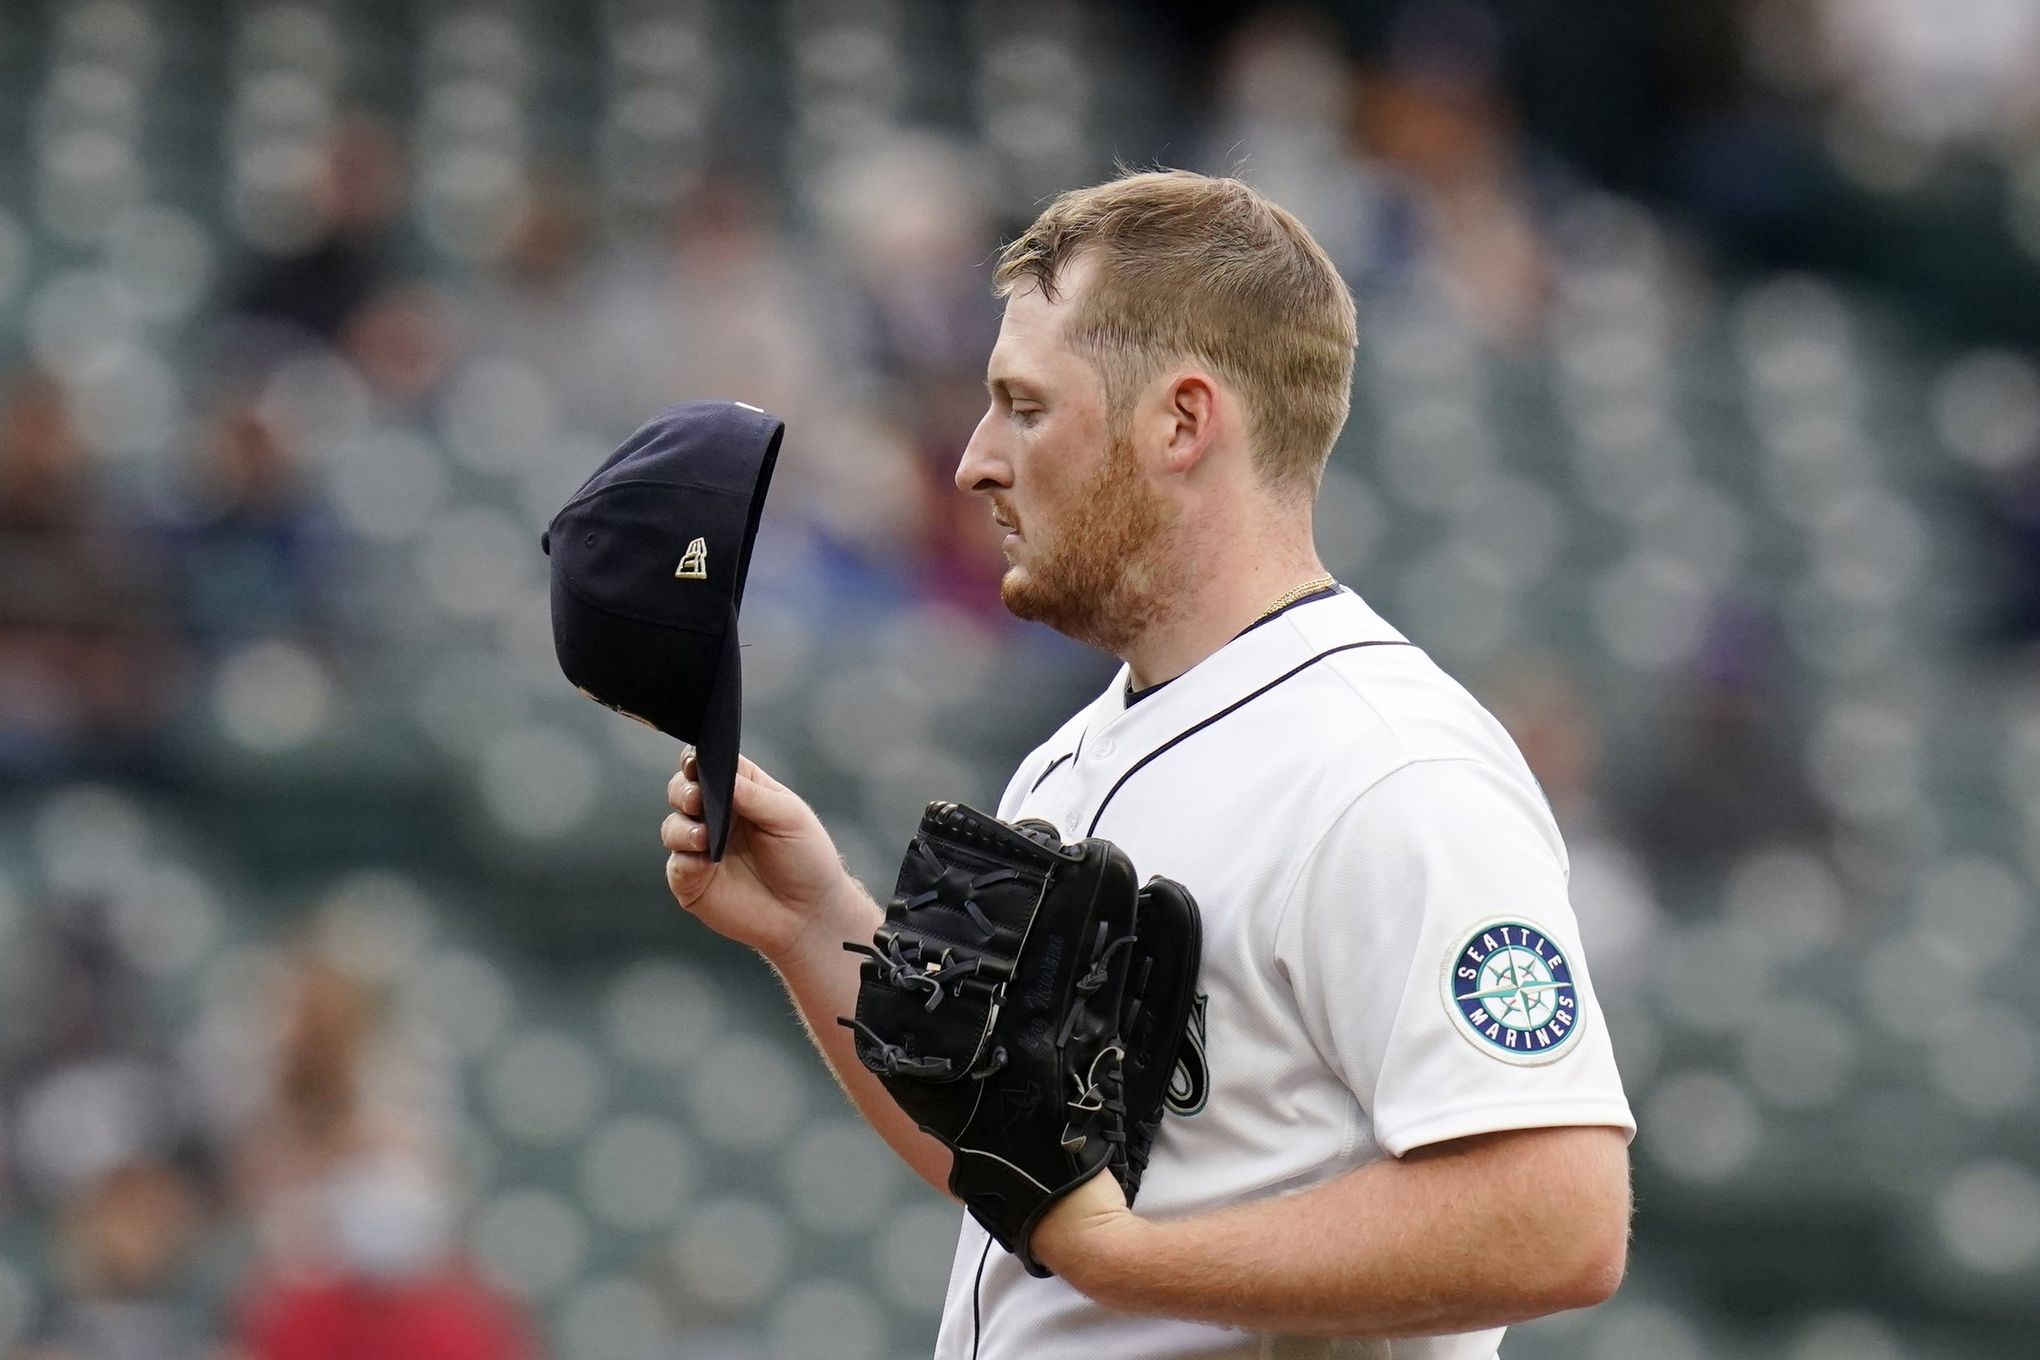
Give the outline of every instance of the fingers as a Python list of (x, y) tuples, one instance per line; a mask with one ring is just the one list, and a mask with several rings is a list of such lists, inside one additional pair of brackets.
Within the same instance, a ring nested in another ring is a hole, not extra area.
[[(739, 776), (749, 778), (767, 788), (785, 791), (785, 787), (749, 758), (739, 753), (737, 767)], [(698, 780), (700, 777), (695, 747), (683, 746), (678, 772), (688, 780)]]
[(682, 907), (690, 910), (705, 893), (719, 866), (709, 859), (705, 853), (671, 853), (666, 863), (665, 872), (669, 888)]
[(676, 810), (665, 817), (661, 826), (661, 842), (669, 852), (665, 872), (669, 888), (679, 903), (689, 910), (706, 892), (719, 866), (708, 857), (708, 829), (703, 821), (699, 786), (677, 774), (669, 784), (669, 801)]
[[(737, 817), (770, 829), (791, 829), (805, 810), (805, 805), (792, 793), (767, 777), (762, 779), (750, 772), (757, 769), (746, 761), (733, 788), (733, 810)], [(697, 821), (705, 816), (702, 788), (691, 759), (667, 782), (667, 802), (677, 813)]]
[(667, 802), (678, 812), (697, 818), (703, 815), (703, 806), (700, 786), (688, 772), (682, 771), (669, 778), (667, 789)]
[(661, 827), (661, 842), (669, 852), (676, 855), (706, 853), (708, 846), (708, 827), (696, 817), (676, 811), (665, 818)]

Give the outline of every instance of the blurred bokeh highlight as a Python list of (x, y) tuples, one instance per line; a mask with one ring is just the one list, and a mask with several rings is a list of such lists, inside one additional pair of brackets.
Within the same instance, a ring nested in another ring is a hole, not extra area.
[(1296, 7), (949, 0), (21, 1), (0, 12), (0, 1355), (47, 1360), (822, 1360), (927, 1355), (958, 1213), (908, 1178), (830, 1085), (763, 967), (686, 922), (664, 893), (657, 833), (675, 746), (578, 698), (553, 664), (538, 529), (615, 441), (663, 404), (697, 395), (746, 399), (790, 423), (745, 606), (748, 752), (815, 803), (857, 873), (880, 894), (927, 799), (993, 803), (1012, 763), (1110, 675), (1110, 663), (1002, 614), (993, 528), (948, 482), (983, 400), (991, 254), (1053, 192), (1154, 162), (1244, 175), (1314, 228), (1361, 300), (1360, 376), (1319, 512), (1325, 562), (1497, 709), (1540, 775), (1572, 845), (1573, 889), (1641, 1125), (1634, 1275), (1609, 1305), (1513, 1332), (1509, 1360), (1979, 1360), (2040, 1354), (2040, 999), (2034, 841), (2040, 789), (2040, 7), (2023, 0), (1423, 0)]

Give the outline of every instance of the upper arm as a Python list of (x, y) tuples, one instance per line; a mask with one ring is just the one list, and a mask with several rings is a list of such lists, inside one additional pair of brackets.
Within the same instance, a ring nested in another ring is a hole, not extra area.
[(1400, 1159), (1404, 1164), (1457, 1163), (1464, 1167), (1469, 1180), (1509, 1184), (1535, 1184), (1551, 1187), (1534, 1198), (1557, 1194), (1569, 1199), (1588, 1198), (1600, 1207), (1619, 1202), (1625, 1223), (1629, 1198), (1629, 1160), (1627, 1135), (1621, 1128), (1610, 1126), (1563, 1126), (1504, 1130), (1453, 1139), (1412, 1148)]
[(1407, 1152), (1400, 1163), (1444, 1176), (1448, 1184), (1434, 1189), (1478, 1198), (1497, 1239), (1525, 1245), (1519, 1248), (1560, 1267), (1554, 1273), (1581, 1296), (1566, 1306), (1590, 1305), (1615, 1290), (1626, 1264), (1632, 1205), (1627, 1133), (1611, 1126), (1571, 1126), (1498, 1131), (1425, 1145)]
[(1341, 1073), (1372, 1126), (1373, 1139), (1391, 1153), (1502, 1130), (1606, 1125), (1626, 1134), (1634, 1129), (1568, 901), (1562, 845), (1535, 786), (1482, 760), (1450, 759), (1413, 763), (1382, 778), (1340, 813), (1304, 865), (1277, 930), (1277, 963), (1293, 988), (1301, 1014), (1326, 1061)]

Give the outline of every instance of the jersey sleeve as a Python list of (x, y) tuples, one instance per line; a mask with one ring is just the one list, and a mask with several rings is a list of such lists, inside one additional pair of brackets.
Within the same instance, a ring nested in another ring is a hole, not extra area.
[(1319, 1051), (1340, 1071), (1373, 1125), (1374, 1139), (1393, 1156), (1438, 1141), (1517, 1128), (1605, 1125), (1635, 1132), (1601, 1010), (1596, 1003), (1568, 897), (1563, 845), (1543, 798), (1528, 778), (1482, 760), (1456, 758), (1413, 762), (1384, 776), (1343, 810), (1313, 849), (1283, 905), (1275, 936), (1277, 971), (1286, 976)]

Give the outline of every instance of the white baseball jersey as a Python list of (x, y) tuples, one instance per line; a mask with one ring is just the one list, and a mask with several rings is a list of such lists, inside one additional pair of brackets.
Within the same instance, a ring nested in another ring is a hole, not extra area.
[[(1126, 703), (1126, 672), (1021, 765), (998, 808), (1001, 818), (1043, 817), (1067, 839), (1101, 835), (1124, 848), (1142, 879), (1160, 873), (1189, 887), (1202, 912), (1201, 1037), (1182, 1066), (1137, 1202), (1143, 1216), (1178, 1217), (1297, 1189), (1423, 1145), (1501, 1129), (1582, 1125), (1634, 1128), (1568, 905), (1566, 852), (1541, 791), (1506, 731), (1478, 702), (1350, 591), (1303, 602), (1250, 629), (1167, 686)], [(1375, 1343), (1284, 1337), (1109, 1313), (1057, 1279), (1034, 1279), (966, 1217), (954, 1261), (937, 1349), (938, 1360), (1171, 1360), (1180, 1357), (1365, 1357), (1369, 1360), (1493, 1360), (1501, 1331)]]

